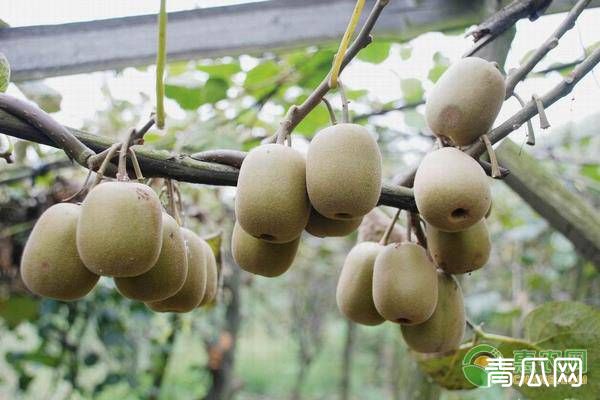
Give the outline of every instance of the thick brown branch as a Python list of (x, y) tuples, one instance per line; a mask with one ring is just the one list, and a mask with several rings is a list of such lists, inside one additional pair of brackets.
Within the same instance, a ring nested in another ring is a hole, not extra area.
[(36, 167), (30, 167), (22, 166), (24, 167), (6, 168), (0, 175), (0, 186), (14, 183), (26, 179), (32, 179), (45, 174), (51, 171), (70, 167), (74, 165), (72, 162), (67, 159), (54, 161), (43, 164)]
[(578, 17), (589, 4), (591, 0), (579, 0), (575, 6), (571, 10), (566, 17), (548, 39), (529, 57), (525, 63), (515, 70), (510, 72), (506, 81), (506, 98), (509, 98), (512, 94), (516, 85), (526, 77), (543, 58), (548, 52), (557, 46), (560, 38), (569, 30), (573, 28)]
[(87, 159), (95, 153), (83, 144), (66, 129), (45, 112), (33, 104), (21, 100), (6, 94), (0, 93), (0, 109), (32, 126), (42, 133), (50, 140), (66, 152), (68, 156), (80, 164), (87, 167)]
[(201, 161), (210, 162), (219, 164), (231, 166), (236, 168), (240, 168), (243, 161), (247, 153), (241, 151), (225, 149), (218, 149), (214, 150), (210, 150), (197, 153), (191, 155), (190, 157), (196, 160)]
[[(330, 89), (328, 75), (300, 106), (292, 106), (288, 111), (277, 132), (277, 138), (286, 137), (320, 102)], [(370, 34), (383, 10), (390, 0), (378, 0), (371, 11), (361, 30), (356, 38), (345, 54), (340, 70), (340, 73), (358, 53), (372, 41)]]
[[(142, 171), (146, 177), (156, 177), (169, 178), (185, 182), (224, 186), (233, 186), (237, 185), (238, 169), (227, 165), (195, 160), (185, 154), (174, 154), (164, 151), (156, 151), (147, 149), (142, 146), (134, 146)], [(55, 147), (59, 146), (38, 130), (0, 109), (0, 132), (14, 137)], [(379, 204), (414, 211), (416, 210), (412, 189), (390, 184), (384, 184), (381, 193)], [(92, 135), (84, 132), (69, 128), (63, 128), (68, 130), (71, 134), (94, 151), (100, 153), (114, 144), (111, 139), (96, 135)], [(245, 153), (240, 152), (239, 157)]]
[(492, 41), (515, 24), (519, 20), (523, 18), (528, 18), (534, 21), (548, 6), (552, 0), (515, 0), (504, 7), (477, 26), (478, 27), (468, 34), (473, 37), (476, 44), (464, 55), (465, 57), (473, 55), (480, 49)]

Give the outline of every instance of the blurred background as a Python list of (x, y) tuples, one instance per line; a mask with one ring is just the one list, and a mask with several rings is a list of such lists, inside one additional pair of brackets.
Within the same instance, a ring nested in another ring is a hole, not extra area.
[[(181, 184), (186, 224), (204, 237), (221, 233), (222, 290), (216, 306), (183, 315), (155, 314), (141, 304), (120, 297), (110, 279), (102, 278), (97, 288), (85, 299), (70, 304), (32, 297), (17, 276), (20, 252), (36, 219), (47, 207), (80, 189), (87, 172), (66, 162), (66, 154), (56, 149), (10, 139), (15, 149), (13, 165), (0, 160), (0, 399), (201, 399), (483, 399), (518, 399), (520, 392), (501, 388), (460, 391), (445, 390), (423, 375), (393, 323), (364, 328), (345, 321), (335, 305), (335, 286), (345, 255), (356, 242), (356, 234), (343, 238), (318, 239), (305, 233), (296, 262), (283, 277), (272, 279), (251, 276), (234, 265), (229, 249), (235, 188)], [(280, 51), (171, 62), (167, 69), (167, 128), (163, 131), (152, 129), (146, 136), (146, 145), (161, 150), (189, 153), (218, 148), (248, 150), (273, 133), (290, 105), (301, 103), (328, 73), (338, 42), (330, 41)], [(491, 259), (485, 268), (460, 278), (465, 297), (468, 318), (493, 333), (523, 338), (525, 318), (533, 309), (551, 301), (577, 301), (598, 308), (600, 284), (598, 267), (579, 255), (572, 242), (556, 230), (502, 181), (493, 181), (493, 209), (488, 223), (493, 243)], [(423, 118), (423, 100), (439, 76), (473, 44), (465, 34), (473, 25), (455, 22), (420, 29), (425, 32), (378, 36), (340, 76), (347, 88), (353, 119), (376, 133), (384, 158), (385, 182), (414, 168), (433, 143)], [(146, 122), (155, 105), (154, 90), (155, 69), (153, 65), (12, 83), (7, 93), (36, 102), (62, 124), (116, 140)], [(596, 211), (600, 205), (600, 93), (599, 70), (587, 75), (570, 94), (547, 110), (552, 127), (541, 131), (537, 118), (532, 121), (538, 143), (533, 147), (525, 146), (525, 126), (510, 135), (520, 152), (553, 177), (548, 185), (559, 185)], [(10, 27), (64, 23), (156, 13), (159, 1), (82, 1), (4, 0), (0, 17)], [(600, 45), (600, 9), (590, 7), (517, 91), (525, 100), (549, 90), (562, 80), (590, 51)], [(504, 70), (516, 67), (550, 35), (566, 14), (545, 15), (535, 22), (520, 20), (510, 35)], [(329, 124), (327, 110), (320, 105), (294, 130), (293, 145), (304, 152), (312, 135)], [(168, 12), (237, 4), (245, 1), (168, 0)], [(520, 109), (514, 99), (507, 100), (498, 119), (497, 125)], [(339, 114), (341, 101), (334, 91), (327, 96)], [(10, 145), (6, 136), (0, 135), (1, 149)], [(395, 210), (382, 207), (389, 216)]]

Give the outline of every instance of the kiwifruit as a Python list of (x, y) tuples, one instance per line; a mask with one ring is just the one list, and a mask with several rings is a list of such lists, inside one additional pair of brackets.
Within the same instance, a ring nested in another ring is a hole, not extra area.
[(162, 213), (159, 198), (149, 186), (135, 182), (104, 182), (93, 188), (82, 203), (82, 209), (77, 228), (77, 247), (80, 256), (87, 268), (92, 272), (99, 275), (118, 277), (130, 277), (143, 274), (155, 265), (159, 257), (162, 241)]
[(406, 325), (401, 325), (401, 330), (403, 337), (408, 345), (415, 351), (423, 353), (430, 353), (445, 352), (457, 349), (460, 345), (464, 333), (465, 325), (465, 315), (462, 291), (456, 279), (451, 275), (447, 274), (442, 271), (438, 271), (438, 303), (432, 316), (424, 323), (410, 326)]
[(135, 277), (119, 278), (114, 278), (118, 291), (125, 297), (145, 302), (162, 300), (172, 296), (180, 290), (184, 283), (188, 274), (188, 265), (186, 245), (184, 235), (175, 219), (166, 213), (163, 213), (162, 221), (163, 233), (163, 239), (159, 258), (153, 267), (148, 271)]
[(336, 295), (336, 299), (339, 310), (350, 320), (364, 325), (377, 325), (383, 323), (384, 319), (377, 311), (374, 304), (372, 294), (373, 268), (375, 260), (382, 248), (382, 246), (374, 242), (362, 242), (353, 247), (345, 259), (337, 285)]
[(461, 274), (471, 272), (484, 266), (489, 258), (491, 247), (490, 236), (484, 219), (466, 230), (458, 232), (447, 232), (441, 231), (428, 224), (426, 229), (428, 242), (428, 247), (435, 264), (448, 273), (455, 274)]
[(235, 211), (238, 222), (245, 231), (255, 237), (274, 243), (288, 243), (299, 237), (307, 223), (310, 211), (310, 206), (306, 189), (306, 170), (304, 157), (297, 151), (289, 147), (277, 144), (265, 144), (252, 149), (245, 158), (240, 169), (235, 202)]
[(21, 275), (24, 283), (32, 292), (41, 296), (64, 301), (74, 300), (83, 297), (90, 292), (100, 278), (86, 269), (78, 254), (76, 244), (76, 232), (77, 222), (81, 212), (81, 207), (74, 204), (62, 203), (53, 205), (42, 214), (34, 226), (22, 253), (20, 268)]
[(312, 208), (307, 225), (305, 229), (307, 232), (314, 236), (323, 238), (326, 237), (341, 237), (346, 236), (355, 231), (361, 223), (363, 219), (362, 217), (351, 219), (340, 220), (338, 219), (332, 219), (325, 217)]
[(288, 243), (270, 243), (254, 237), (245, 232), (236, 221), (233, 231), (231, 243), (232, 254), (235, 261), (242, 269), (251, 273), (261, 275), (267, 277), (275, 277), (280, 275), (287, 271), (291, 265), (295, 257), (298, 247), (300, 241), (300, 237)]
[(193, 232), (185, 228), (181, 228), (187, 247), (188, 253), (188, 269), (184, 284), (175, 295), (163, 300), (147, 303), (148, 307), (155, 311), (162, 312), (188, 312), (198, 307), (204, 296), (207, 280), (207, 273), (206, 264), (207, 260), (206, 249), (204, 245), (204, 241)]
[(376, 141), (366, 128), (356, 124), (342, 123), (325, 128), (316, 134), (310, 144), (307, 155), (306, 166), (306, 184), (311, 204), (321, 215), (333, 219), (354, 219), (364, 216), (377, 205), (381, 190), (382, 160), (379, 148)]
[(199, 306), (203, 306), (212, 303), (216, 300), (218, 289), (218, 275), (217, 264), (215, 256), (211, 247), (205, 240), (201, 240), (204, 247), (204, 250), (207, 276), (206, 281), (206, 287), (204, 295), (199, 305)]
[(436, 268), (429, 259), (424, 248), (414, 243), (405, 242), (391, 244), (382, 249), (375, 261), (373, 275), (373, 297), (375, 306), (380, 315), (390, 321), (409, 325), (422, 323), (431, 316), (437, 303), (437, 285)]
[(427, 97), (425, 111), (427, 124), (435, 135), (451, 138), (456, 145), (462, 146), (470, 144), (482, 135), (487, 133), (492, 126), (500, 110), (505, 97), (506, 90), (504, 77), (495, 64), (476, 57), (468, 57), (456, 62), (447, 69), (437, 82)]
[(465, 230), (481, 220), (489, 209), (491, 199), (491, 195), (487, 177), (482, 167), (472, 158), (456, 148), (445, 147), (429, 153), (425, 156), (417, 170), (414, 181), (414, 194), (417, 207), (420, 213), (427, 222), (441, 230), (451, 232)]

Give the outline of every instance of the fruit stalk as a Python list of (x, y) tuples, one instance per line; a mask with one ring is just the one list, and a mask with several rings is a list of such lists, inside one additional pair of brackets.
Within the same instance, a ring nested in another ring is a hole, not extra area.
[[(398, 219), (401, 209), (397, 209), (381, 239), (379, 243), (379, 244), (384, 246), (387, 245), (391, 234)], [(409, 236), (407, 234), (407, 240), (409, 240)]]
[(349, 110), (349, 102), (347, 98), (344, 86), (341, 81), (338, 81), (338, 89), (340, 94), (342, 105), (342, 123), (349, 123), (351, 122)]
[(335, 88), (338, 84), (338, 78), (342, 62), (352, 36), (356, 28), (366, 0), (357, 0), (356, 4), (345, 32), (333, 62), (332, 68), (330, 73), (329, 84), (330, 88)]
[[(531, 120), (526, 121), (527, 127), (527, 140), (526, 144), (533, 146), (535, 145), (535, 136), (532, 125)], [(526, 104), (522, 98), (515, 92), (514, 91), (512, 95), (518, 101), (522, 108), (525, 107)]]

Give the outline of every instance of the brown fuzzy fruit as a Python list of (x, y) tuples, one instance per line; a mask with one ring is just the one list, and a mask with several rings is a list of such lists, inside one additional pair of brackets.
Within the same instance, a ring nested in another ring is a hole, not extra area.
[(483, 169), (475, 160), (456, 148), (446, 147), (434, 151), (426, 155), (417, 170), (414, 181), (414, 195), (419, 212), (428, 223), (443, 231), (452, 232), (464, 230), (480, 221), (489, 209), (491, 200), (491, 195), (487, 177)]
[(104, 182), (91, 190), (82, 204), (82, 209), (77, 228), (77, 247), (82, 260), (89, 270), (98, 275), (118, 277), (129, 277), (143, 274), (154, 266), (159, 257), (162, 241), (162, 212), (159, 198), (149, 186), (133, 182)]
[(377, 243), (371, 242), (362, 242), (353, 247), (345, 259), (341, 272), (337, 286), (336, 295), (336, 299), (339, 310), (349, 319), (357, 323), (365, 325), (377, 325), (383, 323), (384, 319), (377, 311), (373, 302), (372, 289), (374, 263), (377, 256), (383, 247)]
[(379, 148), (376, 141), (364, 127), (354, 124), (342, 123), (324, 129), (317, 133), (312, 140), (307, 154), (306, 167), (306, 181), (308, 193), (312, 206), (323, 216), (333, 219), (354, 219), (364, 216), (376, 206), (379, 199), (382, 183), (382, 160)]
[(466, 57), (455, 63), (446, 70), (427, 97), (425, 112), (428, 125), (435, 135), (447, 137), (453, 140), (456, 145), (463, 146), (472, 143), (478, 138), (489, 131), (500, 110), (505, 97), (505, 80), (502, 74), (494, 64), (478, 57)]
[(212, 303), (216, 300), (218, 289), (218, 272), (216, 259), (212, 249), (210, 245), (206, 241), (202, 240), (204, 248), (205, 259), (207, 271), (207, 276), (206, 287), (204, 295), (202, 300), (199, 306), (203, 306)]
[(413, 350), (423, 353), (430, 353), (445, 352), (457, 349), (460, 345), (464, 332), (466, 320), (464, 308), (462, 291), (456, 279), (451, 275), (447, 274), (442, 271), (438, 271), (438, 303), (432, 316), (425, 322), (421, 324), (409, 326), (405, 325), (401, 326), (402, 335), (406, 342)]
[(255, 237), (274, 243), (288, 243), (299, 237), (307, 223), (310, 211), (310, 205), (306, 191), (305, 164), (304, 157), (297, 151), (289, 147), (277, 144), (265, 144), (251, 150), (243, 161), (239, 174), (235, 206), (236, 218), (245, 231)]
[(405, 324), (418, 324), (427, 320), (432, 314), (436, 306), (438, 296), (436, 269), (428, 258), (424, 248), (416, 244), (407, 242), (399, 244), (397, 243), (388, 245), (380, 252), (375, 261), (373, 276), (373, 297), (376, 310), (386, 319), (395, 322)]
[(320, 214), (312, 207), (310, 216), (305, 230), (313, 236), (324, 238), (325, 237), (341, 237), (349, 235), (357, 229), (364, 218), (360, 217), (355, 219), (338, 220), (325, 217)]
[(427, 235), (429, 251), (436, 265), (448, 273), (453, 274), (461, 274), (471, 272), (484, 266), (488, 261), (491, 249), (491, 243), (489, 233), (484, 219), (464, 231), (456, 232), (443, 232), (428, 224), (427, 227)]
[(245, 232), (236, 221), (233, 231), (231, 243), (232, 253), (235, 262), (244, 270), (251, 273), (268, 277), (275, 277), (281, 275), (289, 269), (295, 257), (300, 240), (300, 237), (289, 243), (270, 243), (254, 237)]
[(36, 223), (28, 239), (22, 254), (20, 270), (23, 281), (30, 291), (38, 295), (58, 300), (66, 301), (75, 300), (83, 297), (92, 290), (100, 277), (86, 269), (78, 254), (76, 244), (76, 232), (77, 222), (81, 212), (81, 207), (75, 204), (61, 203), (48, 208), (40, 217)]
[(179, 226), (174, 218), (163, 212), (163, 238), (161, 250), (159, 257), (156, 263), (148, 272), (134, 277), (122, 278), (115, 278), (115, 283), (119, 292), (124, 296), (132, 299), (147, 302), (162, 300), (172, 296), (180, 290), (184, 283), (188, 274), (188, 268), (187, 251), (184, 236)]
[(177, 312), (181, 313), (188, 312), (198, 307), (204, 296), (207, 278), (206, 264), (207, 258), (205, 254), (206, 250), (202, 239), (193, 232), (184, 228), (180, 228), (187, 246), (188, 254), (188, 271), (183, 285), (176, 294), (166, 299), (159, 301), (147, 303), (148, 307), (155, 311), (162, 312)]

